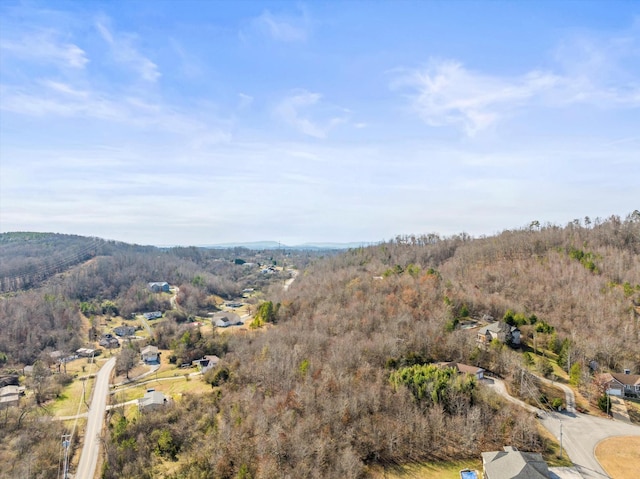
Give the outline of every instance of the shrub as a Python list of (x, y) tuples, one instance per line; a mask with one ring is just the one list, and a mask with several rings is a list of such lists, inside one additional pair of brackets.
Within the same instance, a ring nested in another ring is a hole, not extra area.
[(600, 396), (597, 401), (597, 405), (600, 410), (604, 412), (610, 412), (611, 410), (611, 400), (608, 394), (605, 393)]

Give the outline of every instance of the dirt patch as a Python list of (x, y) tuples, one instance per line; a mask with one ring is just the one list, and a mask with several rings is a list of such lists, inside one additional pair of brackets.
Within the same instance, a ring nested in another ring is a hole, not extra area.
[(637, 473), (640, 468), (640, 436), (624, 436), (620, 437), (615, 437), (601, 441), (596, 447), (595, 451), (596, 457), (609, 476), (613, 479), (627, 479), (633, 477), (637, 477)]

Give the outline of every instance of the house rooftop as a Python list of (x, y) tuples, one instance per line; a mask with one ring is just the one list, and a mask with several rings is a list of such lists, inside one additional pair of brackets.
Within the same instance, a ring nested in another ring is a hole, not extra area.
[(151, 406), (157, 406), (166, 404), (167, 400), (166, 396), (162, 392), (152, 389), (148, 389), (143, 398), (138, 399), (138, 407), (141, 409)]
[(635, 374), (615, 373), (605, 373), (605, 378), (608, 375), (612, 378), (624, 385), (640, 385), (640, 375)]
[(503, 451), (495, 451), (482, 453), (484, 472), (485, 479), (547, 479), (551, 478), (547, 464), (540, 453), (522, 452), (511, 446), (505, 446)]
[(478, 332), (480, 334), (485, 334), (489, 331), (495, 333), (505, 332), (509, 331), (511, 332), (519, 328), (513, 327), (502, 321), (496, 321), (479, 329)]
[(468, 365), (462, 363), (450, 362), (438, 362), (437, 365), (444, 368), (455, 368), (458, 372), (462, 373), (475, 375), (479, 373), (484, 371), (484, 369), (479, 367)]
[(8, 385), (1, 388), (0, 389), (0, 397), (14, 395), (18, 395), (24, 393), (25, 389), (25, 386)]

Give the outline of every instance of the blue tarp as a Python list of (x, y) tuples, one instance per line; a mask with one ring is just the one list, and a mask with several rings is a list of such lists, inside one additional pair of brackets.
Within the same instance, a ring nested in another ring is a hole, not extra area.
[(461, 479), (478, 479), (478, 477), (476, 471), (468, 470), (461, 470), (460, 473)]

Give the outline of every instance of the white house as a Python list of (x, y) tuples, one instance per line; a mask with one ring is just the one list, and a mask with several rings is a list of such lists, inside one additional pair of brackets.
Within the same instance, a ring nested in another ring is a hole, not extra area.
[(158, 348), (155, 346), (149, 345), (141, 350), (141, 358), (144, 362), (148, 363), (153, 362), (157, 362), (159, 359), (159, 355)]
[(239, 315), (235, 313), (231, 312), (220, 312), (214, 314), (212, 318), (213, 324), (218, 327), (226, 327), (235, 325), (239, 325), (243, 324), (241, 319)]

